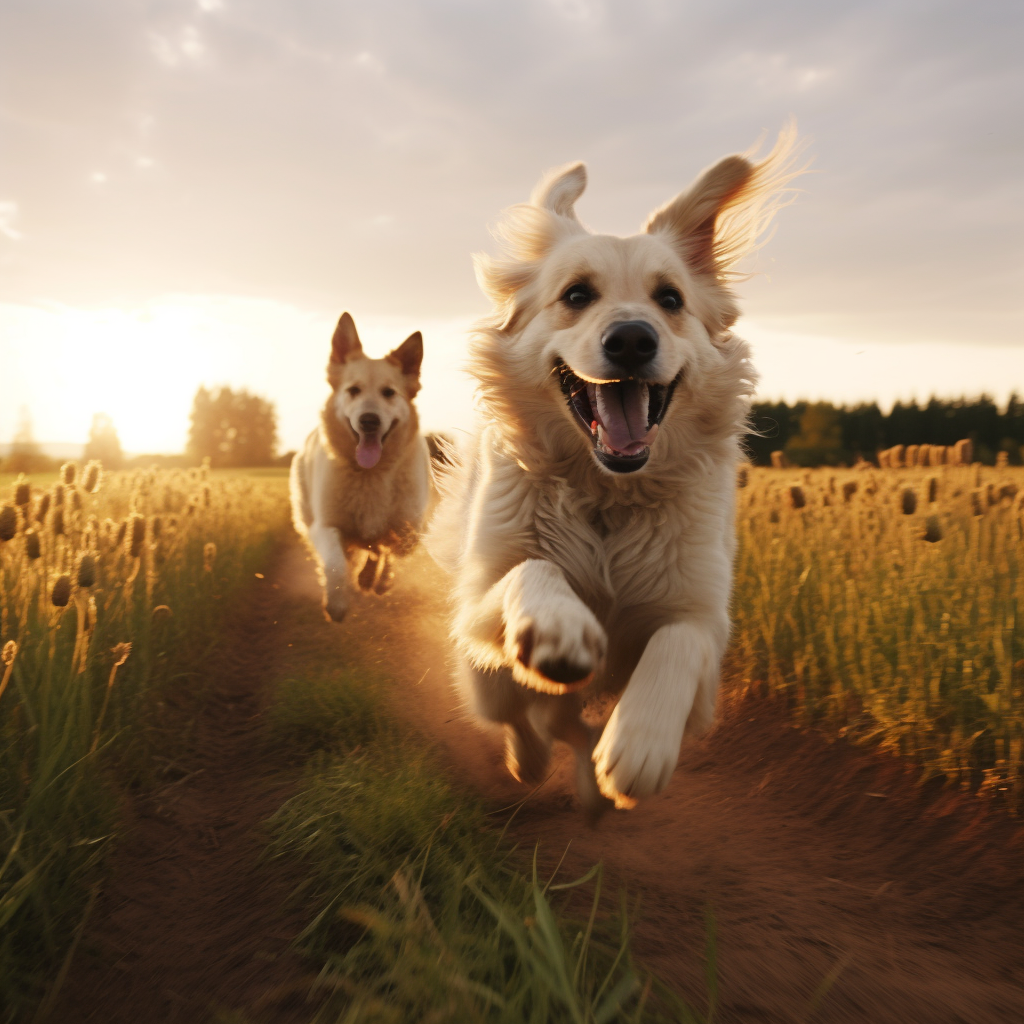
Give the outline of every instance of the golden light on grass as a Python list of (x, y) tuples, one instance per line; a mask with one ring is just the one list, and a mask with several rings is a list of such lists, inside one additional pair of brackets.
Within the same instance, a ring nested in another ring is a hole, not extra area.
[[(1001, 797), (1024, 814), (1024, 635), (1016, 622), (1024, 600), (1024, 469), (956, 464), (926, 448), (923, 460), (909, 447), (906, 468), (831, 470), (750, 469), (747, 487), (737, 489), (738, 551), (734, 586), (733, 642), (727, 655), (726, 678), (737, 677), (745, 688), (767, 688), (782, 695), (801, 722), (878, 742), (918, 761), (928, 771)], [(845, 502), (831, 501), (837, 486)], [(890, 451), (889, 467), (899, 464)], [(804, 503), (791, 500), (798, 490)]]

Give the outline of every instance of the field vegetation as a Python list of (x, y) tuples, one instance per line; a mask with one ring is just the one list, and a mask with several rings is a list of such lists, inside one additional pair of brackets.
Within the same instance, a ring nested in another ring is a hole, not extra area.
[(503, 839), (512, 808), (487, 811), (478, 799), (450, 779), (437, 762), (429, 740), (389, 712), (389, 680), (346, 668), (342, 679), (324, 665), (325, 671), (282, 682), (269, 715), (270, 742), (289, 754), (307, 757), (300, 791), (270, 820), (269, 856), (301, 865), (306, 879), (298, 893), (309, 909), (310, 922), (298, 944), (320, 971), (312, 992), (321, 1002), (316, 1022), (362, 1021), (400, 1024), (412, 1020), (587, 1024), (617, 1021), (698, 1021), (671, 990), (634, 967), (629, 950), (629, 909), (602, 882), (599, 865), (575, 880), (558, 871), (542, 878), (528, 851), (515, 851)]
[(926, 777), (941, 775), (953, 783), (996, 795), (1019, 811), (1024, 797), (1024, 622), (1024, 470), (1007, 466), (943, 465), (880, 469), (866, 465), (856, 470), (741, 469), (737, 521), (739, 543), (734, 594), (734, 626), (726, 673), (744, 686), (782, 694), (800, 721), (888, 747), (923, 764)]
[[(0, 978), (4, 1020), (21, 1020), (59, 988), (102, 881), (105, 856), (121, 830), (124, 793), (163, 780), (189, 739), (187, 706), (203, 702), (203, 664), (222, 637), (227, 606), (244, 599), (246, 584), (271, 547), (289, 535), (285, 478), (280, 470), (237, 475), (204, 469), (105, 474), (93, 465), (64, 467), (59, 476), (0, 480)], [(636, 969), (629, 955), (628, 910), (602, 894), (599, 868), (579, 879), (538, 876), (528, 851), (509, 850), (501, 829), (511, 809), (495, 814), (445, 775), (426, 740), (388, 710), (388, 680), (334, 663), (279, 680), (267, 717), (265, 742), (302, 782), (267, 825), (267, 858), (298, 867), (305, 880), (296, 895), (310, 919), (299, 945), (318, 971), (316, 1020), (404, 1021), (428, 1007), (442, 1019), (502, 1021), (693, 1019), (665, 988)], [(883, 463), (852, 469), (740, 468), (734, 626), (725, 677), (739, 688), (781, 696), (801, 724), (892, 750), (921, 764), (924, 772), (1024, 810), (1024, 635), (1018, 622), (1024, 595), (1024, 469), (937, 463), (896, 469), (901, 460), (886, 452)]]
[(169, 765), (174, 744), (187, 743), (187, 735), (165, 736), (162, 711), (171, 690), (199, 701), (196, 685), (203, 659), (217, 641), (222, 612), (286, 523), (284, 477), (259, 481), (196, 470), (104, 474), (99, 463), (65, 465), (59, 477), (8, 479), (0, 505), (0, 997), (4, 1018), (14, 1020), (58, 988), (102, 874), (103, 859), (119, 828), (119, 795), (130, 785), (146, 785)]

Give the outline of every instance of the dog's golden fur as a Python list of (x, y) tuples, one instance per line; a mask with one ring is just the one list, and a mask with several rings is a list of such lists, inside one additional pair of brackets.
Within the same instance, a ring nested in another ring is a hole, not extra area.
[(383, 359), (371, 360), (364, 354), (352, 319), (346, 312), (336, 328), (326, 375), (333, 391), (322, 410), (319, 429), (312, 432), (291, 466), (290, 489), (294, 525), (309, 545), (317, 563), (324, 596), (324, 611), (329, 618), (340, 622), (348, 609), (353, 585), (383, 594), (393, 579), (392, 557), (407, 554), (416, 546), (430, 494), (430, 464), (426, 442), (420, 434), (414, 400), (419, 388), (422, 339), (418, 331)]
[[(795, 134), (787, 130), (767, 158), (726, 157), (648, 219), (641, 234), (625, 238), (590, 234), (572, 209), (587, 181), (581, 163), (560, 169), (542, 180), (529, 203), (511, 209), (499, 229), (501, 255), (477, 257), (478, 279), (495, 306), (473, 335), (470, 361), (485, 422), (470, 451), (442, 484), (443, 500), (428, 532), (428, 548), (454, 579), (453, 635), (460, 657), (460, 687), (473, 713), (506, 726), (508, 766), (523, 781), (541, 778), (553, 738), (576, 747), (580, 796), (592, 813), (610, 800), (623, 807), (665, 787), (675, 766), (683, 736), (699, 733), (713, 722), (720, 662), (727, 639), (732, 564), (735, 469), (755, 378), (746, 343), (729, 332), (739, 312), (729, 286), (738, 259), (755, 248), (793, 172)], [(608, 338), (623, 326), (638, 325), (657, 345), (639, 376), (612, 365)], [(582, 695), (599, 691), (622, 694), (600, 736), (581, 721)], [(643, 394), (644, 423), (574, 405), (583, 390), (599, 403)], [(663, 420), (647, 413), (657, 394)]]

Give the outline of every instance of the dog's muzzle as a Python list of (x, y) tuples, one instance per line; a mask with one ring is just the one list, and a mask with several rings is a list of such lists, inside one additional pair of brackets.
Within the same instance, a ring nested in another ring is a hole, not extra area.
[(651, 448), (681, 375), (669, 384), (664, 385), (633, 378), (604, 383), (593, 383), (579, 376), (560, 359), (556, 366), (563, 393), (575, 418), (591, 441), (595, 457), (603, 467), (617, 473), (634, 472), (642, 468), (649, 459)]

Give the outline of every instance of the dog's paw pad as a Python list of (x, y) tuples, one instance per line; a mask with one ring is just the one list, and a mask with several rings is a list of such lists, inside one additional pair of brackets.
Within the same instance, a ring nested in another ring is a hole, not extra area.
[(578, 608), (563, 608), (544, 618), (532, 617), (521, 624), (510, 647), (515, 662), (512, 666), (514, 676), (523, 684), (545, 692), (564, 693), (568, 687), (578, 688), (586, 684), (600, 668), (605, 657), (606, 639), (603, 629), (589, 610), (581, 604)]
[(324, 615), (326, 620), (332, 622), (339, 623), (343, 621), (347, 613), (348, 608), (347, 605), (343, 605), (332, 603), (324, 603)]
[(581, 665), (566, 658), (557, 658), (543, 661), (535, 666), (537, 672), (554, 682), (567, 685), (580, 682), (593, 674), (593, 668), (588, 665)]

